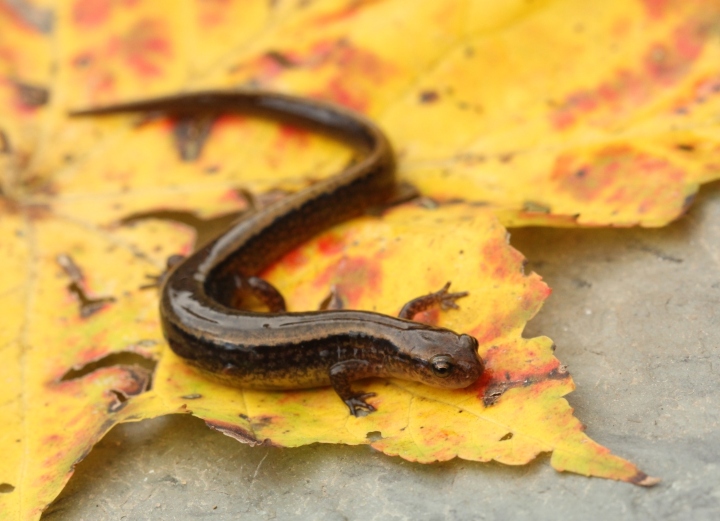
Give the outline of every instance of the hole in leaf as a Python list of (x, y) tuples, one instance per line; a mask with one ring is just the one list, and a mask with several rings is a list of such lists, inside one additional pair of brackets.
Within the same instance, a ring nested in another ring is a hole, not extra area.
[[(133, 213), (123, 218), (120, 222), (123, 225), (132, 225), (147, 220), (155, 220), (175, 222), (188, 226), (194, 229), (197, 235), (195, 246), (196, 249), (202, 246), (226, 230), (245, 213), (244, 211), (232, 212), (215, 217), (206, 219), (198, 217), (195, 213), (178, 210), (156, 210), (152, 211)], [(241, 193), (239, 197), (245, 197)]]
[(15, 487), (7, 483), (0, 483), (0, 494), (5, 494), (13, 492), (15, 489)]
[(500, 439), (499, 441), (505, 441), (509, 440), (513, 438), (513, 433), (511, 432), (509, 432), (501, 438)]
[(371, 431), (366, 434), (366, 438), (371, 442), (375, 442), (379, 441), (383, 439), (382, 433), (379, 431)]
[(115, 390), (111, 390), (111, 392), (115, 395), (118, 402), (122, 403), (126, 402), (128, 398), (125, 394)]
[(151, 373), (155, 371), (156, 362), (136, 353), (128, 352), (114, 353), (101, 358), (78, 369), (73, 368), (63, 375), (60, 381), (69, 381), (83, 377), (99, 369), (117, 366), (138, 366), (143, 368)]
[(128, 399), (127, 395), (117, 390), (111, 389), (110, 392), (115, 396), (116, 400), (115, 402), (111, 403), (108, 409), (109, 412), (116, 412), (124, 408), (125, 404)]

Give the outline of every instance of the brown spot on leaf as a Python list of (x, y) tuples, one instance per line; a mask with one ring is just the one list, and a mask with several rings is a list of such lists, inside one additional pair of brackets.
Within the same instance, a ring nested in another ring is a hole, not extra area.
[(81, 270), (70, 256), (66, 254), (59, 254), (56, 259), (59, 264), (67, 276), (71, 279), (71, 283), (67, 287), (70, 292), (74, 294), (79, 301), (80, 305), (80, 316), (84, 319), (88, 318), (115, 301), (115, 297), (108, 297), (92, 298), (87, 295), (85, 286), (86, 286), (85, 278)]
[(28, 83), (15, 82), (15, 86), (19, 100), (26, 107), (31, 108), (35, 108), (43, 106), (49, 102), (49, 92), (46, 88), (34, 85), (26, 84)]
[(420, 103), (424, 104), (428, 104), (436, 102), (439, 98), (439, 94), (435, 91), (431, 90), (427, 90), (420, 93), (419, 98)]
[(283, 68), (291, 68), (296, 66), (296, 64), (290, 56), (282, 53), (278, 51), (273, 51), (271, 50), (266, 53), (267, 58), (275, 62), (279, 66)]
[(0, 130), (0, 153), (6, 154), (11, 152), (12, 151), (9, 139), (6, 133), (1, 129)]

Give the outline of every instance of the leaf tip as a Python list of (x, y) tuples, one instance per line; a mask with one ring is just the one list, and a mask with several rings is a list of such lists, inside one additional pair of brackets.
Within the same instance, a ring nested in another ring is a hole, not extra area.
[(629, 479), (629, 482), (639, 486), (648, 487), (652, 487), (656, 485), (662, 481), (660, 478), (652, 477), (640, 471), (638, 471), (633, 477)]

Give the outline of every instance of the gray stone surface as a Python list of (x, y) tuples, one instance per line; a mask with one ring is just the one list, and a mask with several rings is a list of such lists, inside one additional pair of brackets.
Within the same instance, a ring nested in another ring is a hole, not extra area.
[(690, 215), (663, 229), (609, 229), (594, 230), (514, 229), (511, 242), (530, 259), (529, 267), (543, 275), (555, 292), (526, 330), (526, 336), (547, 335), (557, 341), (557, 356), (568, 365), (578, 388), (568, 398), (592, 438), (664, 482), (651, 489), (553, 471), (546, 456), (522, 468), (457, 460), (438, 465), (419, 465), (384, 456), (367, 447), (317, 445), (294, 449), (250, 448), (205, 427), (201, 421), (187, 417), (169, 417), (115, 428), (81, 464), (62, 495), (47, 511), (44, 520), (287, 520), (397, 520), (720, 519), (720, 326), (720, 185), (706, 187)]

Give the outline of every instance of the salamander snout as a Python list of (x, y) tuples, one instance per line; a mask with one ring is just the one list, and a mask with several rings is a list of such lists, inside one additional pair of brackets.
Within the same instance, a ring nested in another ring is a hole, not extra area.
[(420, 356), (415, 365), (416, 374), (411, 378), (435, 387), (448, 388), (462, 388), (467, 387), (476, 381), (481, 375), (484, 369), (484, 365), (477, 352), (478, 348), (478, 342), (474, 337), (465, 334), (459, 335), (451, 331), (438, 328), (431, 331), (425, 330), (415, 339), (413, 352)]
[(463, 334), (458, 336), (458, 349), (455, 354), (458, 377), (457, 379), (458, 387), (465, 387), (475, 382), (481, 376), (484, 369), (484, 364), (478, 353), (479, 342), (473, 337), (467, 334)]
[(458, 339), (458, 343), (463, 349), (474, 350), (476, 353), (479, 345), (477, 340), (473, 337), (469, 335), (465, 334), (461, 334)]

